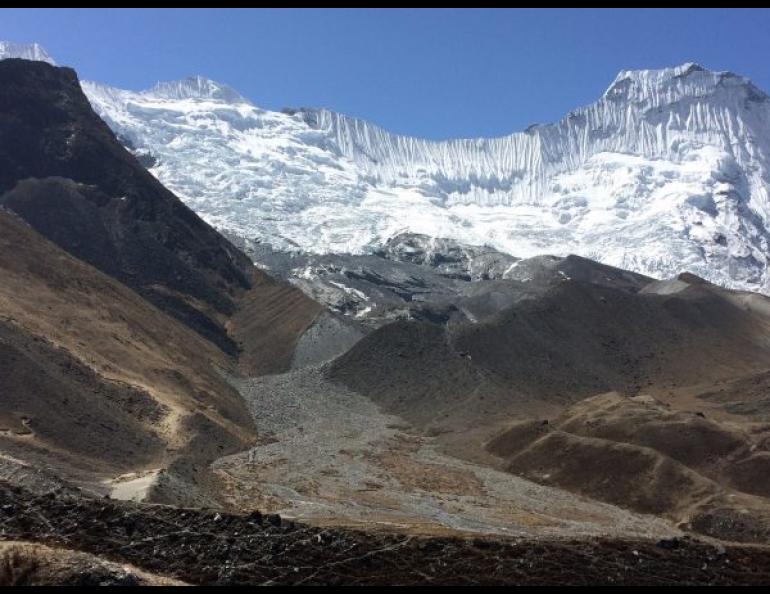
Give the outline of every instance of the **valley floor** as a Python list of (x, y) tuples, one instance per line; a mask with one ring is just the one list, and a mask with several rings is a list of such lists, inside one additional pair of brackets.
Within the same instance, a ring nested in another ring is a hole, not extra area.
[(679, 533), (668, 523), (652, 516), (645, 516), (535, 483), (489, 467), (463, 461), (441, 452), (434, 437), (417, 434), (400, 418), (382, 413), (369, 399), (327, 379), (320, 367), (242, 381), (241, 390), (252, 409), (261, 443), (248, 451), (218, 460), (214, 469), (225, 478), (229, 500), (237, 509), (258, 509), (321, 525), (346, 525), (419, 534), (481, 534), (523, 537), (544, 536), (604, 536), (638, 538), (660, 538)]

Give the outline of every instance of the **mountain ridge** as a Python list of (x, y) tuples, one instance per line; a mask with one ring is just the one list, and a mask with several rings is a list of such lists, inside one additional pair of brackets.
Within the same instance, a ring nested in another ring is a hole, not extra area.
[(573, 110), (555, 123), (538, 125), (499, 138), (435, 141), (393, 134), (376, 125), (325, 109), (270, 111), (259, 108), (227, 86), (198, 76), (171, 82), (137, 93), (86, 82), (82, 85), (95, 110), (152, 173), (214, 227), (251, 245), (266, 243), (279, 250), (317, 254), (372, 254), (402, 231), (447, 239), (470, 245), (487, 245), (521, 259), (547, 253), (562, 257), (572, 253), (654, 277), (667, 278), (686, 270), (726, 287), (770, 292), (770, 99), (751, 82), (731, 72), (713, 72), (691, 61), (672, 68), (620, 71), (596, 102)]
[[(246, 240), (272, 244), (276, 249), (317, 253), (372, 254), (401, 231), (447, 238), (471, 245), (488, 245), (517, 257), (573, 253), (654, 277), (670, 277), (687, 270), (728, 287), (767, 291), (770, 212), (770, 100), (747, 79), (728, 72), (713, 72), (691, 63), (668, 69), (621, 71), (597, 102), (574, 110), (559, 121), (496, 138), (434, 141), (393, 134), (374, 124), (321, 108), (271, 112), (244, 105), (211, 107), (170, 102), (150, 105), (140, 95), (123, 91), (118, 105), (101, 86), (84, 85), (95, 108), (117, 132), (158, 161), (151, 171), (175, 190), (211, 224)], [(205, 187), (196, 179), (202, 168), (209, 180)], [(163, 135), (145, 125), (150, 116)]]

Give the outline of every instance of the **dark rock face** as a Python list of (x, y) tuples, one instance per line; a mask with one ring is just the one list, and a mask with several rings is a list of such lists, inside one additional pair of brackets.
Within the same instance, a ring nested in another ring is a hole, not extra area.
[(25, 60), (3, 60), (0, 64), (0, 194), (0, 204), (18, 213), (36, 230), (72, 254), (126, 284), (167, 313), (174, 316), (230, 354), (238, 350), (222, 328), (222, 319), (234, 310), (233, 298), (249, 286), (248, 274), (251, 265), (248, 259), (160, 184), (115, 137), (104, 122), (92, 111), (73, 70)]
[(520, 259), (498, 251), (491, 247), (467, 245), (447, 238), (433, 238), (426, 235), (411, 233), (401, 233), (389, 239), (377, 255), (396, 262), (408, 262), (433, 268), (442, 276), (468, 281), (503, 279), (506, 272)]
[(396, 320), (413, 319), (439, 324), (480, 321), (528, 297), (541, 294), (549, 288), (571, 279), (635, 293), (654, 279), (571, 255), (566, 257), (544, 256), (520, 259), (485, 246), (466, 245), (449, 239), (409, 233), (402, 233), (393, 237), (378, 251), (365, 255), (292, 253), (275, 251), (269, 244), (244, 244), (245, 251), (271, 274), (290, 282), (335, 312), (349, 317), (366, 328), (376, 328)]

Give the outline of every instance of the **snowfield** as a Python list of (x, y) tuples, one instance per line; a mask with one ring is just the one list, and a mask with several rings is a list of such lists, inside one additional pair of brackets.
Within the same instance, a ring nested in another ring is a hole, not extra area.
[[(316, 253), (369, 254), (398, 233), (409, 232), (495, 248), (518, 257), (573, 253), (657, 277), (669, 277), (686, 270), (726, 286), (770, 292), (768, 266), (770, 215), (770, 98), (748, 80), (728, 72), (712, 72), (692, 63), (660, 70), (621, 71), (596, 103), (575, 110), (554, 124), (529, 126), (525, 131), (498, 138), (434, 141), (395, 135), (367, 122), (322, 109), (264, 111), (227, 86), (199, 77), (159, 84), (147, 91), (131, 92), (85, 81), (83, 88), (97, 112), (165, 185), (214, 226), (248, 242), (268, 243), (276, 249)], [(47, 58), (42, 49), (0, 46), (0, 57), (16, 53)]]
[(517, 256), (574, 253), (654, 276), (665, 277), (687, 270), (728, 286), (768, 291), (768, 145), (770, 141), (770, 100), (747, 80), (730, 73), (713, 73), (691, 63), (673, 69), (621, 72), (597, 103), (574, 111), (556, 124), (530, 127), (527, 131), (500, 138), (436, 142), (394, 135), (368, 123), (325, 110), (273, 112), (259, 109), (230, 88), (199, 78), (164, 84), (138, 94), (86, 82), (83, 87), (98, 113), (137, 153), (151, 156), (154, 174), (212, 224), (248, 241), (269, 242), (274, 248), (322, 253), (368, 253), (404, 230), (476, 245), (488, 245)]

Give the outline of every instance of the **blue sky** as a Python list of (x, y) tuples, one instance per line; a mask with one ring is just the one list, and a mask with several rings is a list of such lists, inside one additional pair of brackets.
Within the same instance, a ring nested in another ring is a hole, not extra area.
[(143, 89), (159, 81), (200, 74), (229, 84), (264, 108), (322, 106), (370, 120), (396, 132), (431, 138), (496, 136), (523, 129), (531, 123), (554, 121), (570, 110), (598, 98), (620, 69), (660, 67), (694, 60), (711, 69), (731, 70), (750, 77), (759, 87), (770, 91), (770, 12), (763, 10), (587, 10), (583, 9), (503, 10), (346, 10), (138, 10), (0, 9), (0, 40), (42, 43), (59, 63), (75, 66), (82, 77), (132, 89)]

